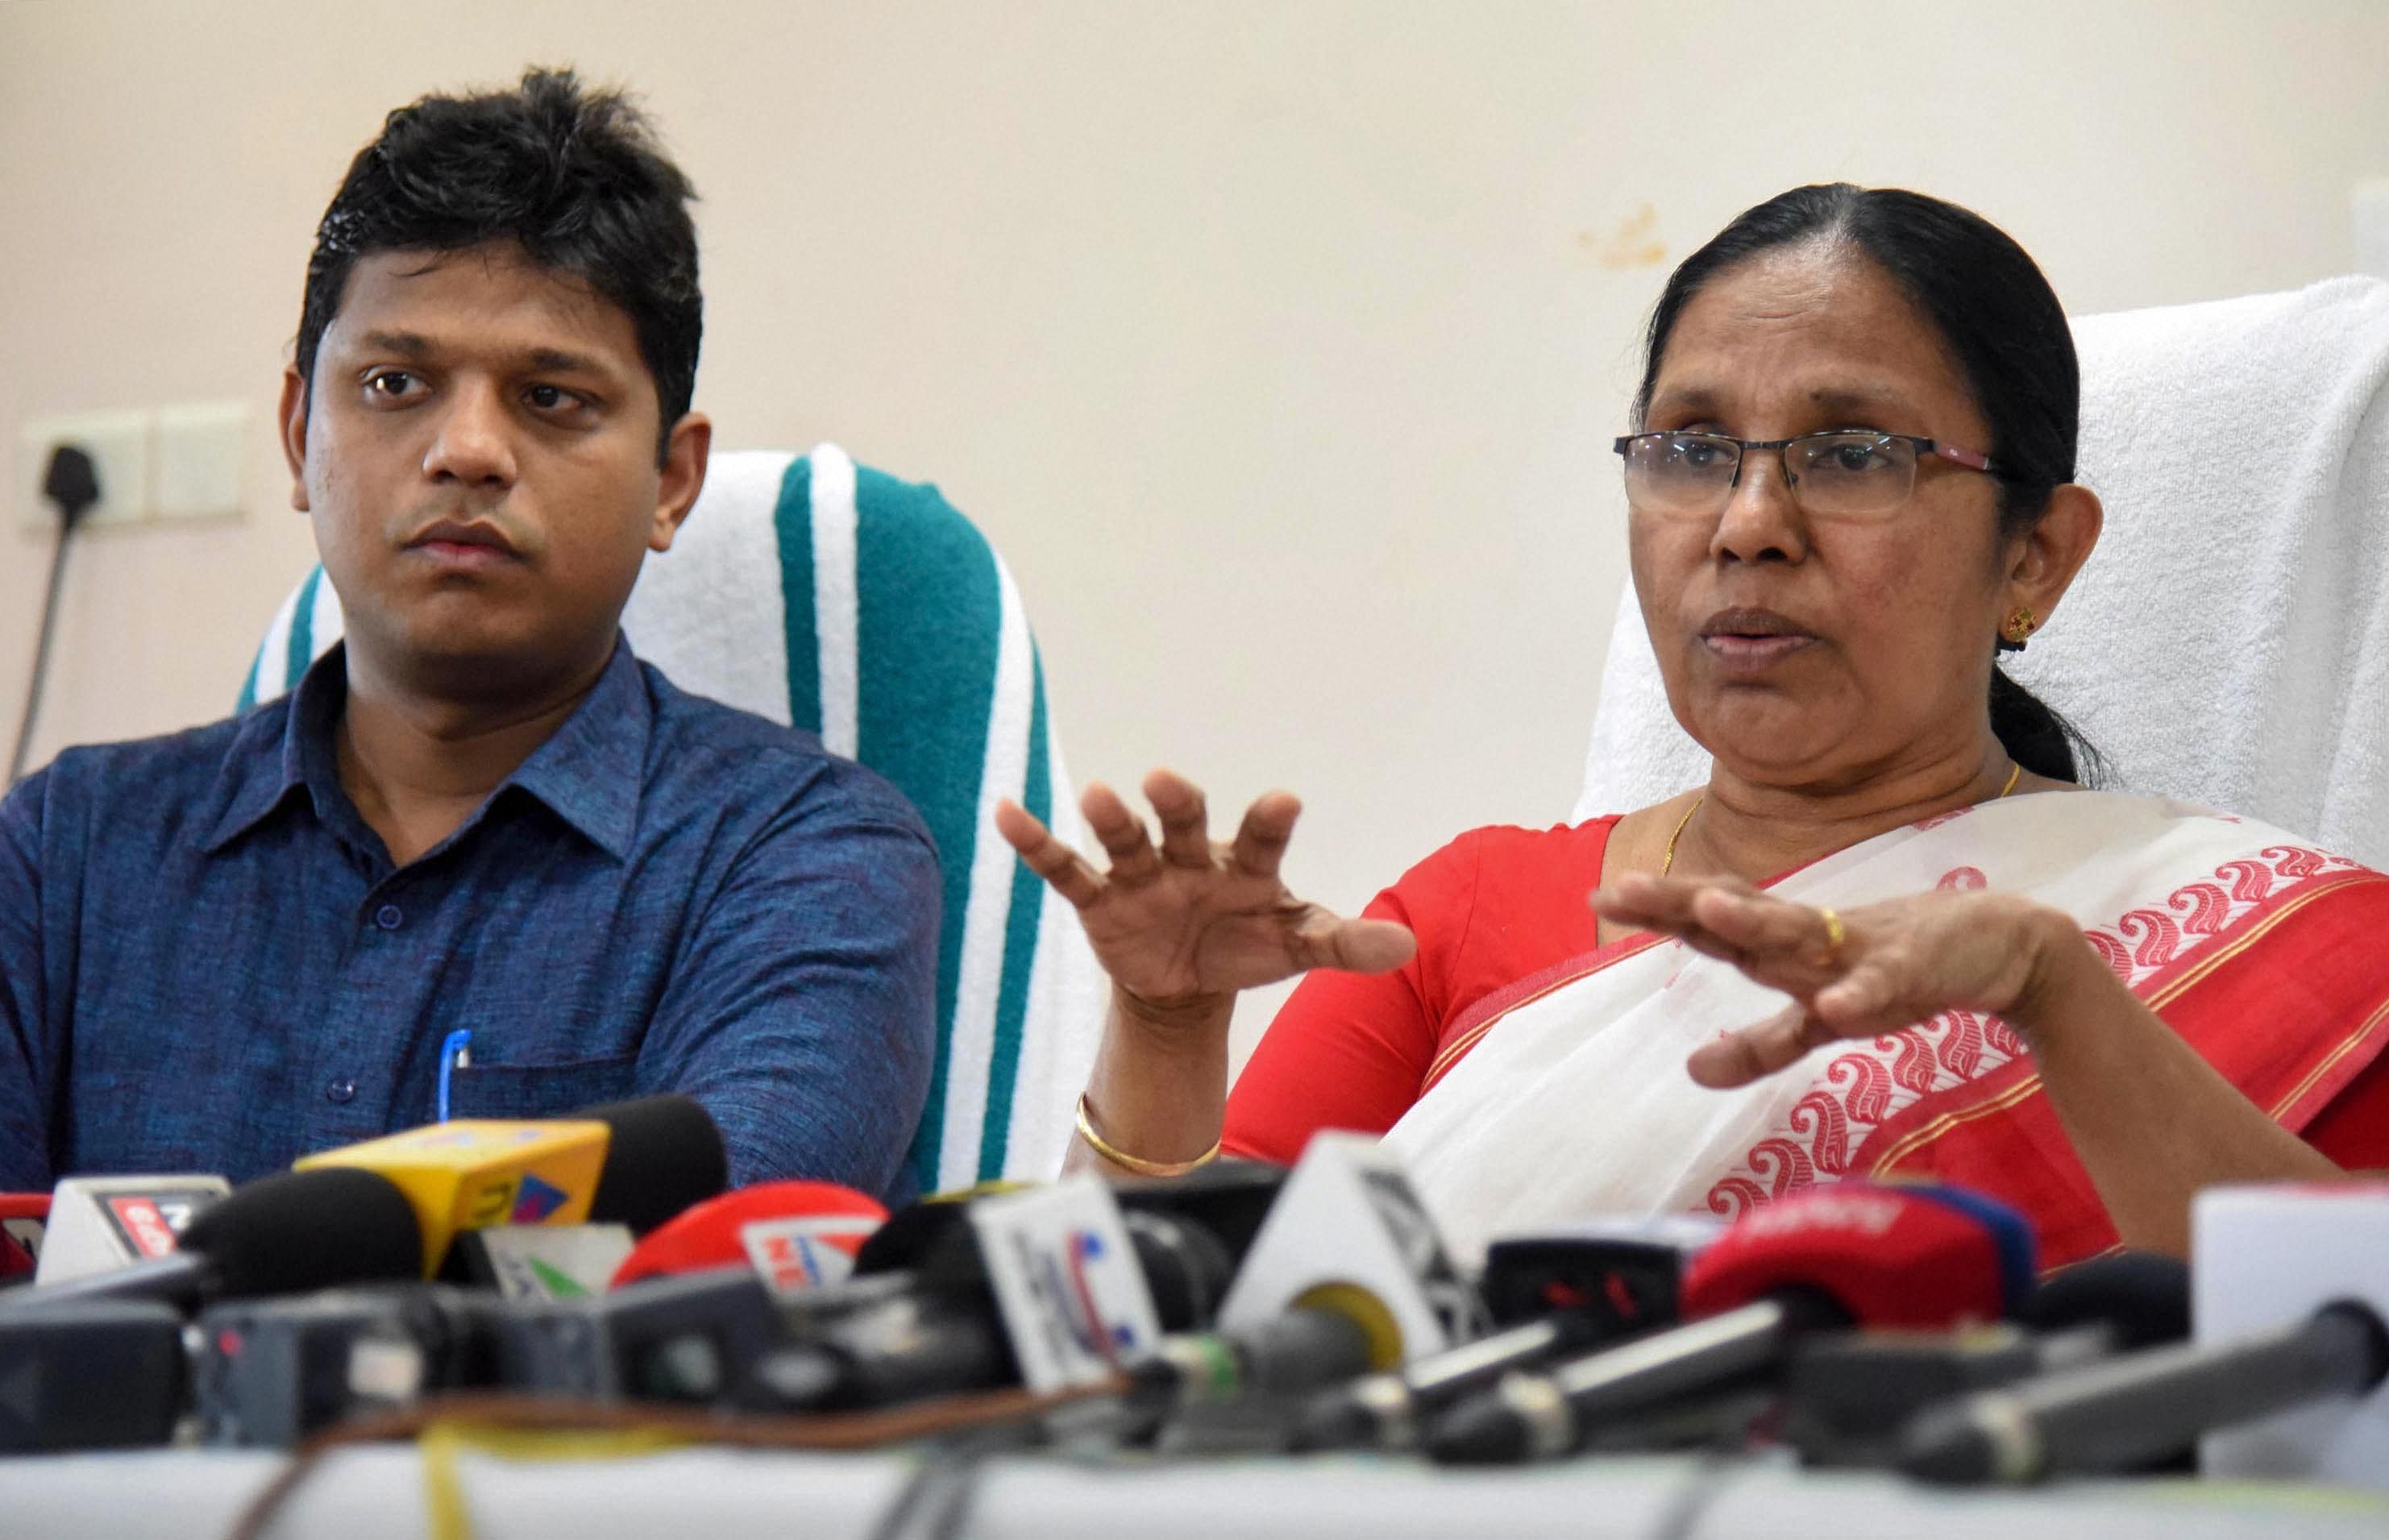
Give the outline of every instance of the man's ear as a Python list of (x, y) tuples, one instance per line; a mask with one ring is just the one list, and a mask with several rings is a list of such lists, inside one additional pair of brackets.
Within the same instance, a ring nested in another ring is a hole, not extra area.
[(711, 424), (702, 414), (688, 413), (674, 425), (671, 434), (659, 477), (658, 495), (647, 539), (648, 549), (658, 554), (668, 551), (702, 490), (709, 464)]
[(2011, 608), (2029, 608), (2036, 616), (2036, 629), (2045, 626), (2095, 546), (2103, 525), (2103, 510), (2098, 496), (2086, 487), (2070, 483), (2056, 488), (2039, 522), (2018, 541), (2007, 576)]
[(308, 384), (294, 365), (286, 365), (278, 408), (279, 440), (292, 478), (291, 506), (300, 513), (311, 512), (305, 479), (305, 463), (308, 396)]

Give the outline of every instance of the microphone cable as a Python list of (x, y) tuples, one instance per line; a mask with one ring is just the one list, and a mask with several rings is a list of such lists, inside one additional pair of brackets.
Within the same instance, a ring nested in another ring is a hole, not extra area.
[(53, 647), (57, 606), (68, 554), (74, 531), (101, 496), (95, 465), (89, 453), (74, 444), (61, 443), (55, 448), (42, 485), (45, 497), (57, 509), (58, 525), (23, 712), (4, 780), (0, 780), (0, 793), (20, 782), (46, 681)]

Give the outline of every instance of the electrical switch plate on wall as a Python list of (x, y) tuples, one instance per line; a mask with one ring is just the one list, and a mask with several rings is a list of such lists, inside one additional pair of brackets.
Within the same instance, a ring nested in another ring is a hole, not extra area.
[(149, 500), (150, 414), (138, 411), (109, 411), (28, 418), (19, 428), (17, 499), (19, 524), (28, 528), (55, 528), (57, 513), (41, 492), (54, 448), (61, 442), (73, 443), (93, 456), (101, 500), (86, 514), (83, 528), (135, 522), (143, 517)]
[(163, 519), (236, 516), (241, 512), (241, 475), (249, 413), (246, 402), (220, 401), (161, 407), (157, 411), (153, 484), (155, 516)]

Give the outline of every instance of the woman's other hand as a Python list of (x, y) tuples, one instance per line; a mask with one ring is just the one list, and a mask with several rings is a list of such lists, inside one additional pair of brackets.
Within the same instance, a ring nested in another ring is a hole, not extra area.
[(1591, 897), (1602, 918), (1679, 937), (1696, 950), (1731, 963), (1753, 980), (1793, 996), (1791, 1007), (1757, 1024), (1726, 1033), (1693, 1052), (1686, 1066), (1696, 1082), (1719, 1089), (1736, 1087), (1787, 1067), (1826, 1041), (1897, 1033), (1952, 1007), (1999, 1015), (2030, 1038), (2054, 961), (2066, 949), (2089, 955), (2077, 929), (2063, 913), (2007, 894), (1935, 891), (1836, 913), (1773, 897), (1736, 880), (1629, 875)]
[(1130, 1006), (1149, 1022), (1208, 1019), (1238, 990), (1267, 985), (1318, 966), (1376, 974), (1399, 966), (1413, 954), (1416, 940), (1406, 928), (1389, 922), (1345, 919), (1289, 893), (1278, 872), (1301, 807), (1290, 793), (1268, 793), (1251, 804), (1233, 843), (1211, 840), (1203, 792), (1175, 772), (1156, 769), (1142, 785), (1158, 818), (1162, 838), (1156, 847), (1143, 821), (1105, 784), (1091, 783), (1080, 799), (1084, 820), (1110, 859), (1109, 871), (1099, 872), (1022, 807), (1006, 800), (995, 811), (996, 827), (1033, 870), (1076, 908), (1099, 960)]

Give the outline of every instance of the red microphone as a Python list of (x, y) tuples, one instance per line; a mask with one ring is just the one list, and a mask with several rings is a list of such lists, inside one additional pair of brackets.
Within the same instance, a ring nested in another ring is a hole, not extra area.
[(786, 1180), (753, 1185), (699, 1203), (649, 1233), (620, 1264), (610, 1280), (614, 1288), (645, 1278), (695, 1272), (749, 1263), (774, 1294), (786, 1294), (844, 1280), (852, 1271), (854, 1257), (863, 1242), (888, 1217), (886, 1207), (866, 1194), (834, 1183)]
[(2021, 1215), (1990, 1199), (1949, 1189), (1843, 1182), (1789, 1198), (1743, 1219), (1696, 1257), (1684, 1273), (1680, 1300), (1687, 1324), (1559, 1365), (1539, 1375), (1515, 1375), (1452, 1410), (1435, 1427), (1427, 1449), (1449, 1463), (1503, 1463), (1573, 1454), (1601, 1426), (1781, 1367), (1793, 1343), (1805, 1334), (1853, 1326), (1939, 1330), (1996, 1319), (2023, 1307), (2034, 1278), (2032, 1232)]
[(2035, 1285), (2033, 1232), (2021, 1215), (1991, 1200), (1948, 1188), (1843, 1182), (1759, 1209), (1731, 1227), (1686, 1267), (1679, 1295), (1685, 1319), (1719, 1315), (1787, 1291), (1805, 1290), (1827, 1296), (1854, 1323), (1876, 1328), (1932, 1330), (1997, 1320), (2022, 1307)]

